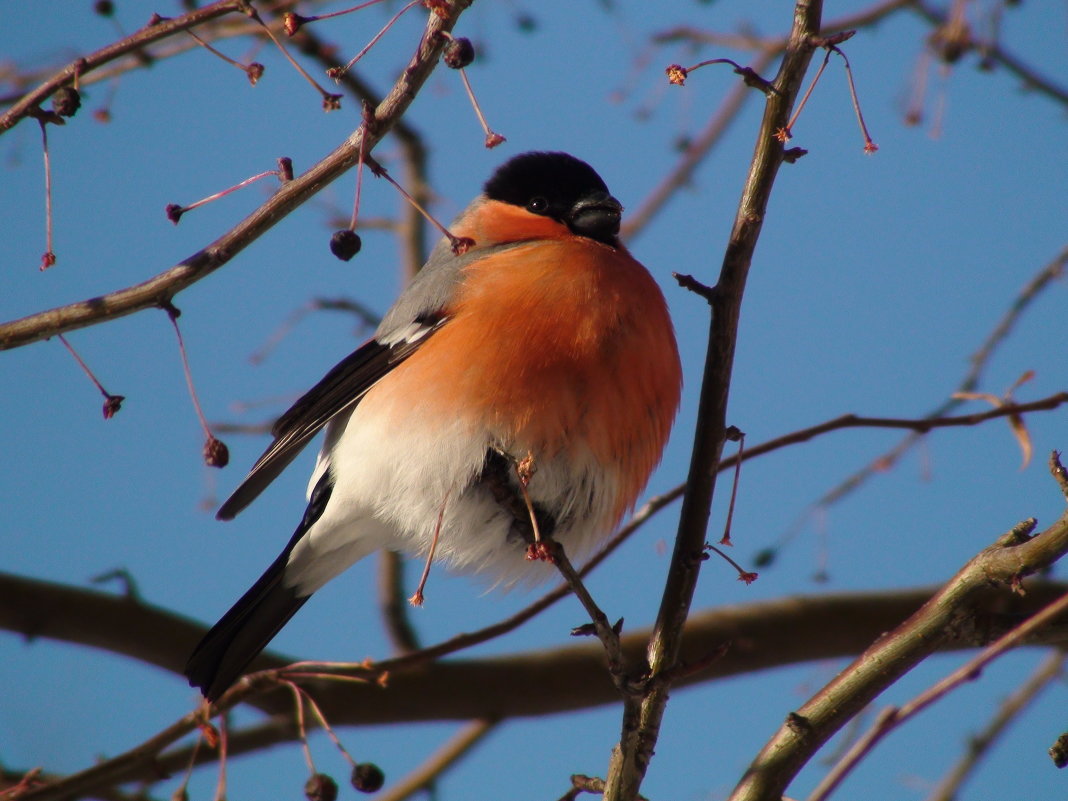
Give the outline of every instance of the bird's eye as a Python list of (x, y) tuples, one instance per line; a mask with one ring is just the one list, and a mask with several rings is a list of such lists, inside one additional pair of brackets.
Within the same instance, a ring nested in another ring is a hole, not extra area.
[(549, 202), (545, 197), (537, 196), (528, 201), (526, 209), (536, 214), (545, 214), (549, 208)]

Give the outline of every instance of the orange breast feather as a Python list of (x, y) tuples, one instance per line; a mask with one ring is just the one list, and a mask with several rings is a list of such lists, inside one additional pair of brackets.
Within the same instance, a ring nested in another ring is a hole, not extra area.
[(424, 395), (418, 406), (428, 418), (465, 419), (488, 430), (516, 459), (532, 452), (536, 461), (588, 454), (618, 476), (617, 520), (634, 503), (662, 452), (679, 400), (681, 373), (671, 323), (662, 294), (648, 272), (622, 249), (614, 249), (585, 238), (569, 235), (551, 240), (538, 240), (470, 264), (447, 325), (391, 376), (391, 390)]

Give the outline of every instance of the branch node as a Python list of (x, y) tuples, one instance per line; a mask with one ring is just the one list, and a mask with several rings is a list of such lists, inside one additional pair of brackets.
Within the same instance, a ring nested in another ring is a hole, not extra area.
[(177, 320), (181, 315), (181, 311), (175, 306), (170, 298), (168, 298), (158, 302), (158, 306), (168, 314), (169, 318), (173, 321)]
[(785, 722), (787, 727), (796, 734), (803, 737), (809, 734), (812, 729), (812, 724), (807, 718), (793, 711), (788, 714)]
[(856, 34), (856, 30), (845, 30), (825, 37), (815, 36), (809, 37), (809, 44), (814, 48), (831, 48), (844, 42), (850, 39)]
[(714, 305), (717, 297), (717, 288), (714, 286), (709, 286), (695, 279), (692, 275), (673, 272), (672, 274), (679, 286), (700, 296), (706, 300), (710, 305)]
[(1018, 545), (1031, 540), (1031, 535), (1037, 525), (1037, 519), (1032, 517), (1024, 520), (1018, 523), (996, 541), (995, 546), (1003, 548)]
[(1063, 465), (1060, 460), (1060, 453), (1055, 450), (1051, 452), (1049, 463), (1050, 470), (1066, 499), (1068, 499), (1068, 471)]

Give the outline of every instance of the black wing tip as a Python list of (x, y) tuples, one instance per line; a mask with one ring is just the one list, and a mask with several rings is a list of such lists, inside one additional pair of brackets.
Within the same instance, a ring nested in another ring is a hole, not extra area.
[(232, 520), (241, 512), (250, 505), (274, 478), (281, 472), (281, 468), (272, 472), (264, 481), (252, 482), (254, 476), (258, 477), (255, 471), (248, 476), (219, 508), (215, 515), (216, 519), (222, 521)]
[(233, 503), (233, 498), (226, 501), (217, 511), (215, 515), (215, 519), (221, 521), (228, 521), (234, 519), (241, 508), (236, 508), (236, 504)]
[(200, 690), (202, 695), (209, 703), (216, 703), (220, 698), (233, 683), (221, 687), (216, 675), (209, 673), (205, 673), (205, 666), (192, 666), (192, 658), (183, 671), (188, 680), (189, 686)]
[[(208, 701), (215, 702), (241, 678), (275, 636), (311, 595), (299, 595), (295, 588), (285, 586), (281, 581), (291, 549), (305, 532), (307, 527), (300, 527), (287, 547), (258, 580), (202, 638), (190, 654), (183, 672), (191, 686), (199, 688)], [(323, 503), (330, 495), (326, 491)]]
[(183, 673), (188, 680), (189, 685), (200, 690), (202, 695), (207, 701), (214, 703), (232, 686), (236, 683), (243, 673), (245, 664), (236, 672), (231, 663), (230, 670), (224, 670), (224, 662), (233, 640), (232, 636), (220, 631), (221, 621), (202, 638), (188, 658)]

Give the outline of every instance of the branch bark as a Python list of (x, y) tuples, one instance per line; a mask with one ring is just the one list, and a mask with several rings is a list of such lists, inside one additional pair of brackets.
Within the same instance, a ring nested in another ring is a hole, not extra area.
[[(389, 670), (388, 686), (324, 680), (306, 683), (333, 726), (440, 720), (496, 719), (547, 715), (618, 702), (618, 692), (604, 670), (603, 650), (599, 644), (588, 644), (494, 658), (428, 662), (414, 654), (378, 663), (375, 667)], [(856, 654), (926, 603), (937, 587), (877, 593), (851, 593), (791, 598), (706, 611), (689, 619), (679, 654), (679, 665), (706, 665), (700, 671), (679, 670), (675, 686), (686, 686), (775, 667)], [(137, 600), (0, 573), (0, 627), (26, 635), (89, 645), (148, 662), (179, 675), (189, 650), (207, 627)], [(159, 780), (161, 770), (181, 771), (189, 763), (190, 751), (185, 747), (164, 751), (194, 730), (202, 710), (195, 711), (124, 754), (25, 795), (21, 801), (52, 801), (93, 793), (122, 782)], [(978, 586), (956, 613), (966, 622), (936, 644), (941, 650), (981, 647), (1068, 590), (1068, 584), (1036, 580), (1023, 597), (1003, 587)], [(231, 702), (245, 701), (272, 716), (268, 723), (230, 737), (231, 755), (297, 739), (292, 704), (288, 693), (256, 692), (277, 684), (269, 672), (229, 692)], [(640, 629), (621, 639), (627, 659), (641, 659), (650, 632)], [(1068, 642), (1068, 625), (1048, 630), (1028, 645), (1063, 645)], [(278, 670), (294, 660), (269, 652), (253, 663), (256, 669)], [(566, 682), (547, 682), (546, 676), (567, 676)], [(204, 748), (201, 762), (215, 757)], [(709, 662), (708, 655), (722, 651), (722, 657)], [(536, 684), (538, 694), (521, 691)]]
[(219, 0), (204, 7), (172, 19), (163, 19), (142, 29), (87, 56), (78, 58), (27, 94), (0, 116), (0, 135), (27, 117), (56, 91), (65, 86), (75, 85), (81, 75), (122, 57), (140, 52), (146, 45), (171, 37), (177, 32), (189, 29), (229, 14), (244, 13), (248, 5), (247, 0)]
[(302, 175), (283, 185), (276, 194), (228, 232), (173, 267), (140, 284), (100, 296), (38, 313), (0, 325), (0, 350), (23, 346), (61, 333), (130, 314), (145, 309), (170, 304), (175, 295), (218, 269), (331, 182), (357, 164), (362, 142), (366, 155), (387, 134), (405, 112), (437, 64), (445, 41), (439, 34), (451, 30), (460, 16), (474, 0), (453, 0), (445, 17), (430, 11), (427, 25), (414, 55), (388, 94), (375, 109), (372, 125), (358, 128), (330, 154)]
[[(424, 651), (374, 663), (377, 669), (390, 671), (387, 688), (322, 681), (308, 684), (329, 718), (339, 725), (545, 715), (611, 703), (619, 697), (604, 670), (603, 648), (593, 642), (484, 659), (428, 661)], [(891, 591), (803, 596), (703, 611), (689, 619), (679, 661), (695, 665), (728, 642), (729, 650), (707, 668), (678, 681), (686, 685), (807, 661), (855, 655), (883, 632), (894, 628), (938, 591), (935, 587)], [(129, 597), (0, 573), (0, 628), (33, 639), (43, 638), (94, 647), (162, 668), (180, 677), (189, 650), (206, 633), (205, 625)], [(973, 623), (944, 647), (967, 648), (983, 645), (1014, 622), (1068, 590), (1068, 584), (1042, 581), (1029, 585), (1026, 597), (991, 589), (976, 596)], [(269, 714), (291, 714), (289, 696), (279, 693), (256, 695), (246, 692), (241, 700)], [(640, 658), (650, 630), (638, 628), (620, 639), (627, 658)], [(254, 670), (278, 670), (296, 661), (290, 656), (269, 651), (252, 664)], [(1068, 630), (1047, 634), (1041, 644), (1068, 643)], [(514, 691), (529, 681), (542, 687), (536, 695)], [(547, 684), (544, 676), (568, 675), (568, 682)]]
[(1068, 512), (1038, 536), (1028, 537), (1035, 520), (1026, 520), (976, 556), (912, 617), (876, 642), (796, 712), (792, 712), (777, 733), (764, 746), (730, 797), (730, 801), (779, 801), (795, 775), (834, 733), (882, 692), (951, 637), (956, 627), (972, 625), (966, 610), (977, 593), (986, 592), (993, 581), (1004, 586), (1018, 586), (1020, 578), (1048, 567), (1068, 551)]
[(788, 127), (789, 116), (815, 47), (813, 40), (821, 30), (822, 0), (799, 0), (795, 6), (794, 22), (779, 71), (766, 98), (765, 113), (757, 135), (755, 150), (712, 301), (712, 317), (701, 389), (694, 443), (676, 540), (658, 616), (647, 650), (649, 675), (642, 695), (625, 695), (621, 738), (610, 763), (604, 796), (607, 801), (631, 801), (636, 798), (655, 747), (674, 672), (679, 660), (683, 631), (704, 554), (704, 541), (726, 429), (726, 413), (742, 298), (750, 266), (778, 168), (782, 164), (784, 147), (773, 134)]

